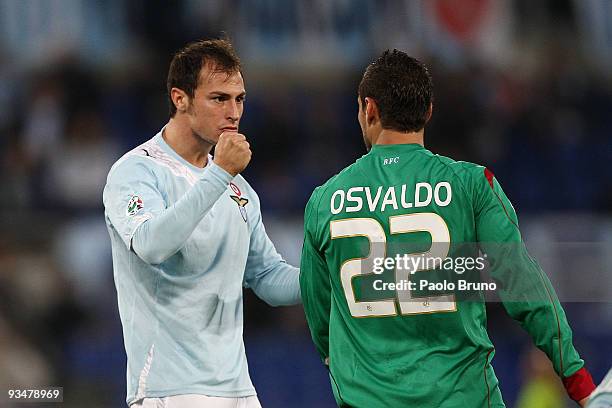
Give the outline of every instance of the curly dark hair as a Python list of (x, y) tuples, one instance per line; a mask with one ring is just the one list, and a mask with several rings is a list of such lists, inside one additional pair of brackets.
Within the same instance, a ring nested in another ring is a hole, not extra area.
[(367, 67), (358, 88), (359, 96), (364, 107), (366, 97), (373, 98), (378, 105), (382, 128), (406, 132), (414, 132), (419, 131), (426, 125), (429, 108), (433, 100), (433, 84), (431, 76), (427, 68), (423, 63), (401, 51), (394, 49), (393, 51), (387, 50)]
[(166, 83), (170, 117), (174, 116), (176, 112), (176, 107), (171, 98), (171, 89), (174, 87), (181, 89), (191, 98), (193, 98), (199, 81), (199, 76), (201, 69), (209, 63), (212, 63), (216, 72), (220, 72), (228, 74), (228, 76), (241, 71), (241, 65), (240, 60), (229, 40), (225, 39), (211, 39), (209, 40), (200, 40), (190, 43), (175, 53), (170, 64), (169, 70)]

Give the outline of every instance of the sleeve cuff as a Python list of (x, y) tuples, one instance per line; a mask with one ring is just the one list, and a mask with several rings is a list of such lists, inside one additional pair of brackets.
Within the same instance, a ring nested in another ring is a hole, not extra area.
[(584, 366), (571, 376), (561, 379), (570, 398), (575, 401), (579, 401), (589, 396), (593, 392), (596, 387), (594, 383), (591, 375), (587, 369)]

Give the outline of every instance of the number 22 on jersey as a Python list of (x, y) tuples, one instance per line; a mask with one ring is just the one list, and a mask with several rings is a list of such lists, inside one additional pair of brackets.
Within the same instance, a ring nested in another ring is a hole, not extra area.
[[(330, 222), (331, 239), (359, 237), (366, 237), (369, 242), (369, 255), (365, 258), (350, 259), (344, 262), (340, 269), (340, 276), (344, 294), (353, 317), (377, 317), (428, 313), (451, 312), (457, 310), (454, 295), (447, 295), (413, 298), (409, 290), (398, 291), (395, 298), (373, 301), (357, 301), (353, 289), (352, 282), (355, 277), (374, 274), (374, 272), (363, 272), (362, 265), (373, 265), (375, 259), (385, 259), (387, 250), (387, 238), (381, 224), (373, 218), (351, 218)], [(446, 259), (450, 246), (450, 234), (446, 223), (437, 213), (416, 213), (389, 217), (389, 228), (391, 234), (405, 234), (417, 232), (426, 232), (430, 234), (432, 243), (430, 250), (424, 253), (412, 253), (406, 255), (423, 257), (427, 259), (437, 258)], [(396, 283), (409, 281), (410, 271), (406, 269), (395, 268), (395, 275)], [(424, 270), (417, 267), (416, 272)], [(396, 308), (396, 301), (400, 309)]]

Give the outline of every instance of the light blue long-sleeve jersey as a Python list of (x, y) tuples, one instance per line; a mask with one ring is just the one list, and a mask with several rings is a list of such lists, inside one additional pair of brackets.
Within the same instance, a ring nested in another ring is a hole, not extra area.
[(242, 397), (256, 394), (249, 376), (243, 341), (243, 287), (251, 287), (257, 295), (271, 305), (286, 305), (299, 303), (299, 271), (283, 261), (265, 232), (261, 217), (259, 200), (255, 192), (240, 175), (234, 177), (213, 163), (210, 155), (206, 169), (195, 167), (179, 156), (164, 140), (160, 132), (150, 140), (127, 153), (113, 165), (109, 173), (103, 196), (106, 222), (111, 237), (114, 273), (127, 357), (127, 404), (146, 397), (159, 397), (192, 393), (226, 397)]

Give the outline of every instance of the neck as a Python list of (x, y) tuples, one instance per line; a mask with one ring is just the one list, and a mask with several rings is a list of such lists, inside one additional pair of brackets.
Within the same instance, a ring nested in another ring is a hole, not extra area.
[(178, 154), (189, 163), (197, 167), (204, 168), (207, 163), (208, 155), (212, 149), (213, 145), (205, 141), (193, 132), (193, 131), (187, 122), (176, 116), (171, 118), (165, 127), (162, 136), (168, 145)]
[(424, 147), (424, 128), (417, 132), (403, 132), (387, 129), (383, 129), (379, 134), (373, 144), (385, 145), (398, 144), (418, 144)]

